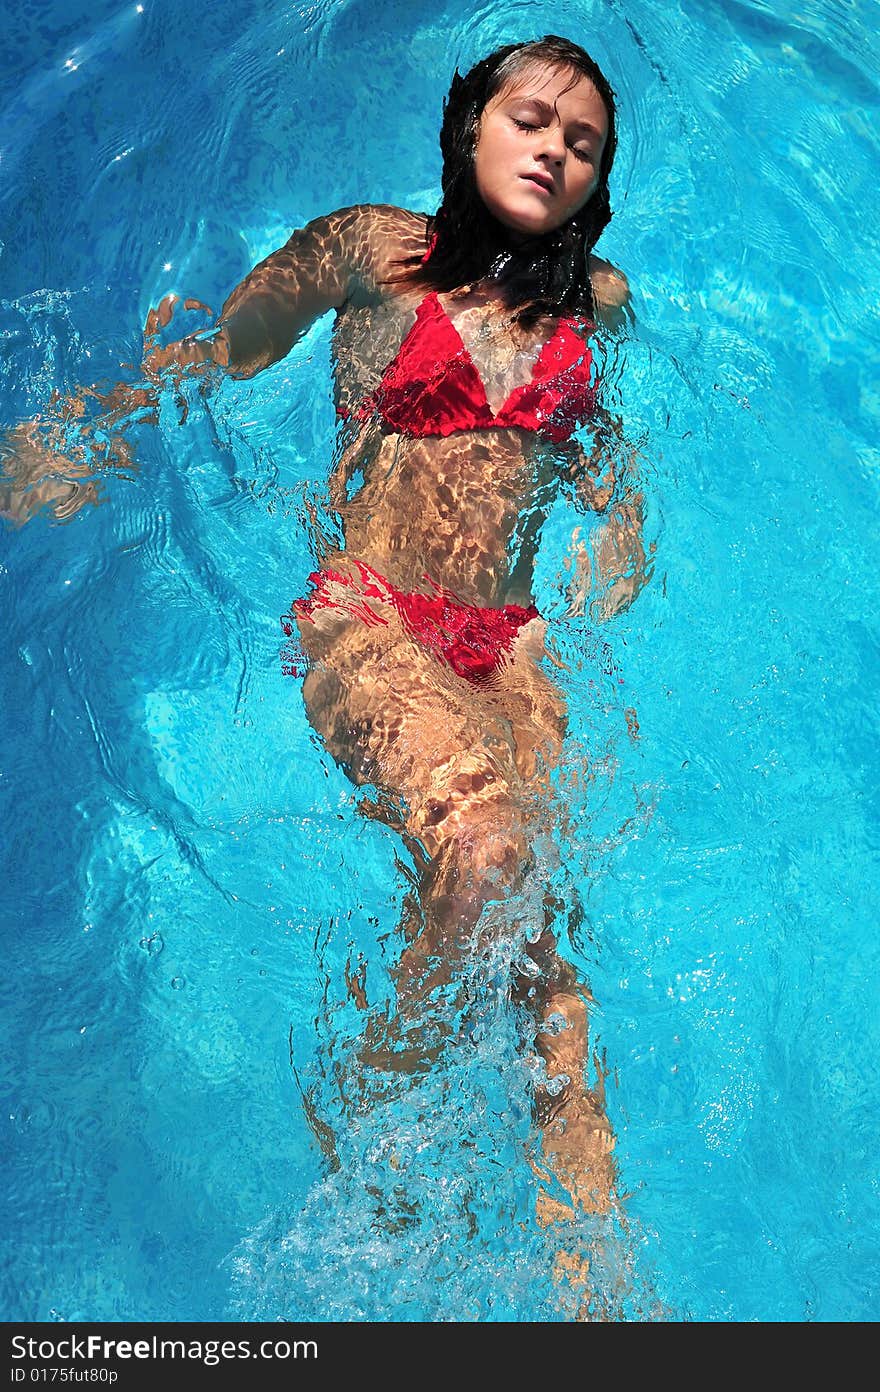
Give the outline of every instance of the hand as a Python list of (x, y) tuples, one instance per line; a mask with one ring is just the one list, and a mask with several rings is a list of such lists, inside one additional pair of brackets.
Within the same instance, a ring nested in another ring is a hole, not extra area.
[(611, 510), (594, 533), (590, 547), (581, 534), (581, 526), (576, 527), (572, 536), (572, 557), (564, 563), (574, 571), (568, 589), (569, 615), (580, 616), (589, 611), (595, 621), (606, 621), (628, 608), (652, 575), (656, 543), (650, 542), (646, 556), (642, 533), (643, 497), (636, 492)]
[[(169, 294), (163, 298), (158, 306), (149, 310), (144, 330), (142, 367), (148, 378), (154, 378), (170, 367), (182, 368), (208, 361), (218, 362), (224, 366), (228, 363), (228, 353), (224, 354), (225, 341), (220, 337), (215, 348), (213, 341), (189, 336), (162, 347), (157, 345), (157, 339), (160, 331), (168, 326), (180, 301), (176, 294)], [(183, 303), (184, 311), (198, 310), (213, 318), (213, 311), (201, 301), (188, 297)]]
[(98, 504), (100, 485), (97, 475), (104, 469), (131, 471), (135, 466), (128, 441), (119, 432), (111, 436), (102, 430), (100, 439), (95, 438), (95, 425), (84, 421), (87, 398), (93, 398), (105, 404), (107, 399), (93, 389), (79, 388), (68, 397), (53, 391), (45, 414), (20, 423), (0, 436), (0, 515), (17, 525), (22, 525), (44, 507), (51, 506), (56, 520), (67, 521), (86, 503)]
[[(136, 385), (122, 382), (107, 390), (79, 387), (66, 396), (54, 390), (45, 412), (0, 434), (0, 516), (20, 526), (45, 506), (51, 506), (57, 520), (67, 521), (87, 502), (98, 504), (101, 471), (132, 472), (137, 468), (130, 444), (124, 433), (133, 413), (148, 411), (154, 421), (157, 404), (156, 381), (167, 367), (176, 367), (179, 377), (187, 366), (212, 361), (224, 364), (229, 348), (223, 335), (212, 341), (187, 338), (164, 347), (157, 346), (158, 335), (171, 321), (178, 302), (177, 295), (168, 295), (148, 314), (144, 332), (143, 370), (149, 382)], [(209, 307), (196, 299), (185, 299), (184, 308), (213, 316)], [(85, 418), (88, 401), (99, 402), (100, 413), (90, 421)]]
[(38, 418), (22, 423), (5, 433), (0, 442), (0, 516), (17, 525), (22, 525), (45, 506), (52, 505), (57, 520), (67, 520), (87, 502), (97, 502), (97, 489), (91, 472), (82, 462), (60, 456), (56, 451), (49, 437), (42, 431), (43, 422)]
[(652, 575), (656, 544), (651, 542), (646, 556), (642, 532), (643, 500), (641, 494), (634, 494), (613, 510), (600, 530), (595, 547), (596, 569), (601, 578), (602, 590), (592, 607), (595, 616), (603, 622), (628, 609)]
[(565, 558), (564, 563), (566, 569), (573, 569), (572, 577), (567, 589), (567, 597), (569, 602), (568, 615), (572, 617), (580, 617), (585, 614), (592, 582), (592, 569), (588, 547), (581, 535), (582, 529), (579, 524), (573, 531), (571, 555)]

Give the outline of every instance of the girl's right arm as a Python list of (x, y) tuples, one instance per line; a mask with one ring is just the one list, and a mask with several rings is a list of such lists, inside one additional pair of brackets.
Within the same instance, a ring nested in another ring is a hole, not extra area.
[[(414, 236), (418, 219), (383, 205), (356, 205), (316, 219), (293, 233), (287, 243), (256, 266), (226, 300), (216, 327), (159, 347), (155, 340), (171, 319), (176, 297), (168, 296), (148, 317), (144, 340), (143, 370), (146, 381), (119, 384), (109, 389), (80, 389), (66, 397), (54, 393), (45, 414), (0, 436), (0, 516), (20, 525), (44, 506), (52, 505), (58, 520), (67, 520), (86, 502), (98, 502), (97, 478), (103, 470), (135, 467), (124, 433), (136, 415), (142, 420), (156, 409), (159, 374), (189, 375), (217, 365), (236, 378), (248, 378), (283, 358), (318, 316), (351, 300), (375, 296), (391, 253), (400, 248), (401, 234)], [(87, 426), (79, 427), (79, 443), (72, 448), (70, 426), (83, 416), (87, 399), (98, 400), (101, 414)], [(195, 301), (186, 301), (187, 307), (206, 308)], [(96, 429), (105, 443), (94, 443)]]
[(300, 336), (325, 312), (340, 307), (356, 294), (371, 294), (377, 257), (376, 232), (383, 210), (369, 205), (356, 205), (316, 219), (294, 233), (285, 245), (257, 265), (225, 301), (216, 328), (208, 334), (191, 335), (162, 349), (150, 345), (163, 318), (163, 308), (153, 312), (147, 326), (147, 352), (143, 363), (149, 373), (171, 366), (195, 367), (207, 362), (219, 365), (236, 378), (248, 378), (285, 357)]

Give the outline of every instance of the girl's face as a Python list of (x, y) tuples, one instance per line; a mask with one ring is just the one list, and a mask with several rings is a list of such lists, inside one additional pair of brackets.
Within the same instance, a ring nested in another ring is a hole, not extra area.
[(572, 86), (572, 72), (541, 65), (514, 78), (487, 103), (479, 122), (474, 164), (477, 189), (490, 213), (503, 225), (524, 236), (540, 235), (557, 229), (588, 202), (598, 184), (601, 159), (608, 132), (608, 115), (603, 101), (589, 79), (581, 75)]

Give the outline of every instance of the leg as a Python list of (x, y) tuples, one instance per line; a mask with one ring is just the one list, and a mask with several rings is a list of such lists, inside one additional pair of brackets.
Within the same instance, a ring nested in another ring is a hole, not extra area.
[[(516, 768), (516, 750), (509, 720), (486, 710), (482, 695), (420, 648), (390, 614), (386, 626), (343, 628), (305, 678), (304, 691), (309, 718), (332, 754), (356, 783), (377, 785), (381, 797), (369, 809), (402, 833), (415, 861), (417, 914), (395, 975), (399, 1008), (393, 1026), (384, 1031), (373, 1021), (362, 1057), (377, 1066), (409, 1069), (430, 1058), (442, 1043), (437, 1032), (454, 1011), (433, 1009), (461, 976), (457, 969), (472, 950), (479, 915), (488, 901), (510, 899), (530, 864), (526, 787)], [(409, 1034), (412, 1048), (400, 1048), (400, 1034)], [(304, 630), (303, 646), (316, 635)]]
[(596, 1089), (586, 1087), (585, 1074), (588, 1063), (588, 1004), (592, 998), (577, 978), (573, 967), (557, 954), (555, 938), (549, 929), (527, 950), (537, 969), (535, 975), (515, 981), (515, 996), (527, 1004), (536, 1021), (536, 1047), (544, 1065), (547, 1080), (536, 1089), (536, 1113), (543, 1130), (543, 1149), (549, 1167), (568, 1197), (568, 1204), (542, 1191), (538, 1211), (544, 1222), (571, 1216), (574, 1212), (606, 1213), (611, 1205), (613, 1184), (612, 1133), (605, 1114), (604, 1077), (601, 1073)]
[[(563, 700), (535, 661), (540, 632), (524, 630), (510, 663), (487, 688), (475, 688), (445, 669), (402, 630), (395, 613), (382, 611), (382, 623), (370, 626), (326, 611), (301, 629), (303, 644), (315, 663), (303, 686), (309, 718), (331, 753), (357, 783), (377, 784), (385, 796), (385, 816), (403, 832), (417, 862), (419, 926), (404, 951), (396, 974), (399, 1013), (392, 1023), (368, 1030), (361, 1058), (376, 1067), (412, 1070), (438, 1054), (453, 1011), (432, 1012), (429, 1004), (463, 977), (457, 967), (473, 952), (480, 915), (487, 902), (511, 899), (523, 885), (533, 862), (531, 846), (548, 821), (547, 775), (558, 759), (564, 727)], [(548, 931), (531, 952), (538, 972), (529, 982), (529, 1004), (536, 1020), (538, 1049), (545, 1062), (549, 1083), (535, 1099), (548, 1164), (576, 1208), (592, 1212), (607, 1208), (611, 1189), (610, 1135), (600, 1099), (585, 1089), (583, 1077), (587, 1056), (586, 995), (555, 951), (555, 941)]]

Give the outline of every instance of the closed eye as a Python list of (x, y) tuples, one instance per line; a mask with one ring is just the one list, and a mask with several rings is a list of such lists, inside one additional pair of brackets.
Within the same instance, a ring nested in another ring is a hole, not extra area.
[[(569, 146), (575, 156), (579, 161), (586, 162), (592, 162), (593, 158), (592, 151), (581, 149), (575, 146)], [(528, 131), (536, 131), (542, 128), (539, 125), (527, 122), (512, 116), (513, 123), (519, 128)]]

